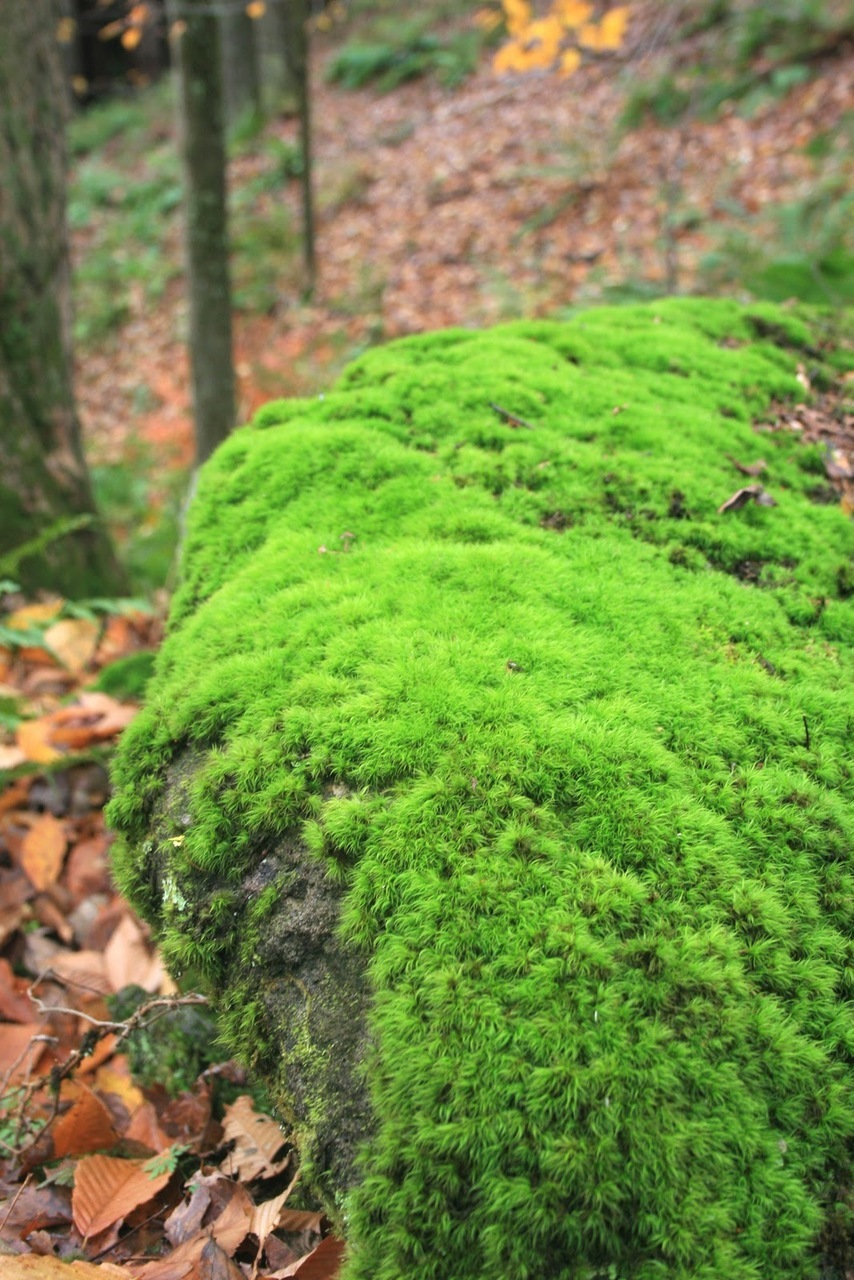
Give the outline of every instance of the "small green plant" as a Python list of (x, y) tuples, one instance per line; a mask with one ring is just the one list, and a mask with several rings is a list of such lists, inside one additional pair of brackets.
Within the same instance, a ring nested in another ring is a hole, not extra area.
[(429, 33), (410, 31), (393, 42), (362, 43), (350, 42), (332, 59), (327, 74), (328, 80), (353, 90), (362, 88), (372, 82), (380, 92), (388, 92), (406, 81), (430, 74), (435, 76), (445, 87), (454, 88), (474, 71), (483, 42), (482, 36), (477, 31), (466, 31), (445, 39)]

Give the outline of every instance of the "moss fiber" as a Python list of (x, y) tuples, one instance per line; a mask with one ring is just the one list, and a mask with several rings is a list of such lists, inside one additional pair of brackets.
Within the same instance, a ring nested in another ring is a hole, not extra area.
[[(202, 472), (170, 627), (145, 710), (124, 737), (111, 816), (123, 835), (117, 867), (126, 891), (158, 928), (173, 966), (201, 973), (217, 991), (230, 1042), (269, 1071), (275, 1057), (248, 958), (277, 896), (268, 889), (239, 923), (230, 892), (260, 861), (267, 842), (296, 831), (345, 889), (341, 929), (350, 948), (366, 958), (373, 990), (369, 1078), (376, 1130), (340, 1211), (351, 1244), (345, 1280), (605, 1280), (765, 1280), (833, 1275), (851, 1180), (854, 890), (851, 764), (854, 528), (838, 507), (813, 502), (822, 459), (789, 432), (755, 433), (773, 400), (802, 400), (796, 365), (815, 360), (816, 330), (787, 311), (720, 301), (678, 300), (586, 312), (564, 323), (520, 322), (482, 333), (457, 330), (406, 339), (362, 356), (324, 398), (271, 403), (221, 448)], [(175, 840), (151, 838), (168, 771), (186, 751), (203, 752)], [(768, 463), (765, 485), (779, 503), (719, 515), (716, 508), (744, 482), (727, 457)], [(529, 423), (514, 427), (491, 403)]]

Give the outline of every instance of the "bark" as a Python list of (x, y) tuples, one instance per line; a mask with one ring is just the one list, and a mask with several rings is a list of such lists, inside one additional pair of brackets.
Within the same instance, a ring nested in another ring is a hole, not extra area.
[(256, 25), (258, 54), (260, 62), (265, 100), (269, 111), (291, 114), (296, 110), (296, 86), (287, 59), (288, 21), (283, 4), (269, 5)]
[(96, 514), (73, 395), (70, 329), (70, 273), (65, 215), (66, 183), (65, 120), (68, 92), (55, 30), (62, 8), (52, 0), (0, 0), (0, 377), (0, 566), (28, 591), (50, 586), (72, 597), (122, 588), (124, 577)]
[(226, 116), (229, 125), (233, 125), (241, 116), (250, 111), (260, 114), (262, 108), (260, 75), (255, 40), (255, 22), (243, 9), (230, 12), (223, 12), (220, 17), (220, 32), (223, 78), (225, 94)]
[(181, 134), (184, 165), (186, 221), (185, 234), (189, 292), (190, 342), (197, 460), (202, 463), (233, 428), (236, 419), (235, 386), (232, 352), (231, 296), (229, 272), (225, 156), (220, 59), (217, 20), (204, 0), (181, 0), (182, 21), (177, 21), (177, 5), (171, 5), (170, 18), (175, 19), (175, 50), (179, 85)]

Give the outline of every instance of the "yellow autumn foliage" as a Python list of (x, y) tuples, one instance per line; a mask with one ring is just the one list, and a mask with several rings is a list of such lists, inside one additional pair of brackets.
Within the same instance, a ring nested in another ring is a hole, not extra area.
[[(629, 5), (619, 5), (607, 10), (598, 20), (593, 20), (595, 6), (587, 0), (551, 0), (551, 7), (545, 16), (535, 18), (529, 0), (501, 0), (504, 23), (511, 38), (494, 56), (493, 65), (496, 72), (523, 71), (556, 67), (562, 76), (570, 76), (582, 63), (581, 49), (599, 53), (617, 51), (624, 42), (630, 11)], [(486, 15), (489, 10), (481, 10), (476, 17), (478, 24), (487, 29)]]

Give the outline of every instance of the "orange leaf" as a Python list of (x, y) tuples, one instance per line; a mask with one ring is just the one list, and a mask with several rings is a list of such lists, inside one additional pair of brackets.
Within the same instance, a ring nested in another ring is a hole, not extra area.
[(344, 1258), (345, 1248), (344, 1242), (331, 1234), (325, 1238), (313, 1251), (280, 1273), (284, 1277), (289, 1276), (298, 1277), (302, 1280), (334, 1280), (338, 1275)]
[(142, 33), (139, 27), (133, 26), (124, 31), (121, 37), (121, 44), (127, 50), (132, 50), (140, 44), (142, 37)]
[(34, 720), (26, 720), (19, 723), (16, 729), (16, 741), (28, 761), (44, 764), (53, 762), (61, 758), (61, 753), (51, 745), (49, 739), (53, 725), (49, 716)]
[(152, 1177), (146, 1169), (146, 1162), (98, 1155), (84, 1157), (76, 1164), (72, 1208), (74, 1225), (83, 1237), (95, 1236), (123, 1220), (135, 1209), (151, 1200), (169, 1182), (171, 1175), (168, 1171)]
[(266, 11), (266, 5), (263, 0), (251, 0), (246, 6), (246, 13), (251, 19), (256, 20), (262, 17)]
[(21, 865), (31, 883), (37, 890), (44, 890), (55, 883), (62, 868), (67, 842), (64, 824), (48, 812), (38, 816), (23, 838), (20, 859)]
[(0, 1026), (0, 1079), (13, 1083), (25, 1078), (29, 1073), (33, 1072), (46, 1047), (43, 1042), (34, 1042), (33, 1038), (43, 1032), (44, 1028), (38, 1023), (11, 1025), (3, 1022)]
[(81, 1091), (72, 1106), (56, 1123), (53, 1129), (54, 1157), (58, 1158), (67, 1156), (85, 1154), (113, 1145), (117, 1137), (110, 1114), (105, 1104), (88, 1089), (81, 1085)]
[(104, 949), (104, 960), (107, 976), (115, 992), (129, 985), (135, 984), (152, 993), (158, 991), (162, 975), (162, 965), (137, 921), (129, 913), (121, 921)]
[(133, 1113), (129, 1124), (123, 1135), (126, 1139), (137, 1141), (155, 1153), (165, 1151), (170, 1145), (170, 1139), (160, 1127), (155, 1109), (152, 1103), (148, 1101), (144, 1101)]

